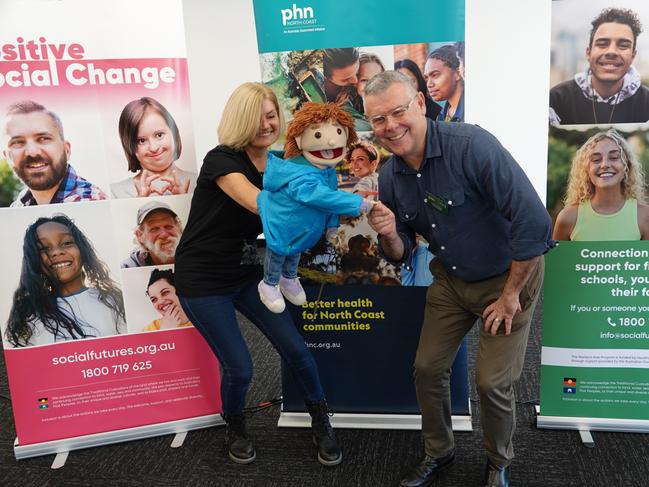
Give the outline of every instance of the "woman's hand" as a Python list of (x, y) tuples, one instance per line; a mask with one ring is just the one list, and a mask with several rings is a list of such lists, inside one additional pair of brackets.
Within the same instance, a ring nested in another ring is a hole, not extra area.
[(143, 169), (138, 177), (134, 178), (134, 182), (138, 198), (139, 197), (145, 197), (155, 193), (155, 194), (162, 195), (170, 188), (170, 182), (156, 173)]
[(173, 169), (171, 173), (172, 178), (166, 177), (161, 177), (160, 179), (168, 183), (167, 190), (174, 194), (184, 194), (188, 193), (190, 184), (190, 178), (182, 177), (176, 169)]
[(160, 329), (171, 329), (177, 327), (182, 324), (182, 315), (180, 307), (176, 304), (172, 304), (164, 311), (162, 316), (161, 321)]

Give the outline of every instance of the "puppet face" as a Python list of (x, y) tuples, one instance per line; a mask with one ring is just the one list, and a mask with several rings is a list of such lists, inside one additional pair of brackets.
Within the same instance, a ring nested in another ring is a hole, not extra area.
[(348, 135), (348, 130), (341, 125), (333, 121), (326, 121), (328, 122), (317, 123), (309, 125), (302, 134), (296, 137), (296, 143), (302, 152), (304, 157), (313, 165), (320, 168), (333, 167), (342, 160), (346, 147)]

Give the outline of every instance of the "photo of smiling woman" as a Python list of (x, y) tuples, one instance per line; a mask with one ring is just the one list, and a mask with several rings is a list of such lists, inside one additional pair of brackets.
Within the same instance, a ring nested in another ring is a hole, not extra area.
[(151, 303), (161, 317), (152, 321), (149, 325), (145, 326), (141, 331), (153, 331), (185, 327), (192, 326), (192, 325), (179, 302), (175, 287), (173, 270), (169, 269), (165, 270), (154, 269), (151, 273), (147, 286), (146, 293)]
[(70, 218), (62, 214), (57, 214), (51, 217), (40, 217), (26, 229), (23, 245), (23, 259), (19, 284), (13, 296), (13, 302), (5, 332), (6, 341), (14, 347), (21, 347), (50, 344), (69, 340), (108, 336), (125, 333), (125, 314), (122, 294), (116, 283), (111, 279), (107, 266), (98, 258), (92, 244)]
[(588, 241), (608, 241), (645, 240), (649, 239), (649, 207), (646, 203), (645, 178), (643, 167), (627, 141), (614, 129), (597, 133), (588, 139), (576, 152), (572, 162), (565, 199), (565, 206), (558, 215), (555, 224), (553, 238), (559, 240)]
[(359, 141), (351, 145), (347, 153), (347, 161), (354, 177), (359, 178), (357, 183), (353, 187), (352, 192), (375, 201), (378, 200), (378, 173), (376, 172), (380, 161), (380, 156), (375, 146), (369, 142), (365, 141)]
[(152, 195), (185, 194), (193, 191), (198, 174), (181, 169), (176, 163), (182, 152), (182, 142), (176, 122), (167, 109), (155, 99), (148, 97), (142, 97), (127, 104), (122, 111), (119, 120), (118, 129), (121, 142), (128, 164), (128, 170), (136, 174), (111, 185), (111, 194), (115, 198), (146, 197)]

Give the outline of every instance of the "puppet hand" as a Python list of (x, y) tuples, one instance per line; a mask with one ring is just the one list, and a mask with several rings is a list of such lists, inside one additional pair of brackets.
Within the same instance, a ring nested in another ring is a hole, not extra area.
[(374, 203), (371, 199), (364, 198), (362, 201), (360, 208), (360, 213), (365, 213), (363, 214), (369, 213), (372, 209), (374, 205)]

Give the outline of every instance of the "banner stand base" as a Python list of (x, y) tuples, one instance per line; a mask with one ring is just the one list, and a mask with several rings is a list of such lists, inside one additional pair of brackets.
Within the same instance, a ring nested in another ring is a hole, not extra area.
[[(421, 416), (417, 414), (386, 414), (356, 413), (336, 413), (329, 418), (333, 427), (338, 428), (382, 429), (421, 430)], [(308, 413), (300, 412), (286, 412), (282, 411), (279, 418), (278, 427), (284, 427), (309, 428), (311, 425), (311, 418)], [(472, 431), (471, 415), (452, 415), (452, 429), (455, 431)]]
[(58, 469), (62, 468), (67, 460), (69, 453), (69, 451), (65, 451), (63, 452), (57, 453), (52, 463), (51, 468), (52, 469)]
[(178, 448), (182, 446), (185, 440), (187, 435), (187, 431), (179, 433), (177, 433), (174, 437), (170, 446), (172, 448)]
[(67, 457), (67, 452), (87, 448), (134, 440), (171, 434), (181, 434), (192, 430), (201, 429), (225, 424), (220, 414), (213, 414), (198, 417), (125, 429), (106, 432), (20, 446), (18, 437), (14, 443), (14, 453), (17, 460), (52, 454), (58, 454), (51, 468), (59, 468), (63, 466)]
[(595, 431), (623, 432), (640, 433), (649, 433), (649, 420), (638, 420), (611, 418), (592, 418), (570, 417), (544, 416), (539, 415), (537, 418), (537, 428), (542, 429), (569, 429), (586, 432)]
[(583, 445), (589, 448), (594, 448), (595, 446), (594, 440), (590, 430), (586, 430), (580, 429), (579, 431), (581, 442), (582, 440)]

